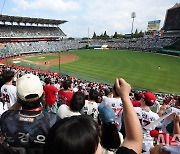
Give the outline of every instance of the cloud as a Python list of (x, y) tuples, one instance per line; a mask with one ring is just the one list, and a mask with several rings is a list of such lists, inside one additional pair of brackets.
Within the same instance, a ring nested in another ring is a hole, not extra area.
[(148, 21), (161, 19), (161, 27), (162, 27), (167, 9), (171, 7), (175, 4), (177, 0), (144, 0), (146, 1), (138, 0), (12, 0), (14, 3), (14, 12), (20, 10), (18, 15), (34, 17), (40, 17), (56, 19), (60, 19), (67, 20), (68, 22), (60, 26), (65, 33), (68, 34), (68, 37), (87, 37), (87, 30), (89, 26), (90, 38), (95, 31), (97, 35), (103, 34), (106, 30), (108, 35), (112, 35), (116, 32), (124, 34), (126, 33), (130, 33), (131, 31), (132, 20), (131, 15), (132, 12), (136, 12), (136, 16), (134, 24), (134, 32), (136, 28), (143, 31), (147, 30), (147, 25)]
[(57, 0), (13, 0), (13, 1), (18, 9), (28, 10), (32, 9), (37, 10), (43, 10), (52, 12), (56, 12), (59, 11), (57, 12), (72, 11), (76, 11), (81, 9), (81, 7), (79, 3), (73, 1)]
[(152, 20), (156, 20), (160, 19), (161, 20), (161, 24), (163, 24), (165, 16), (166, 10), (176, 4), (171, 1), (169, 1), (165, 3), (164, 0), (148, 0), (144, 1), (140, 0), (109, 0), (103, 1), (105, 0), (87, 0), (86, 3), (86, 10), (85, 15), (81, 17), (83, 18), (85, 23), (88, 25), (99, 34), (103, 33), (106, 30), (109, 35), (113, 35), (116, 30), (119, 33), (123, 33), (123, 34), (132, 32), (131, 31), (131, 27), (132, 23), (131, 14), (132, 12), (136, 12), (136, 16), (134, 24), (134, 31), (137, 27), (138, 30), (146, 30), (148, 21)]

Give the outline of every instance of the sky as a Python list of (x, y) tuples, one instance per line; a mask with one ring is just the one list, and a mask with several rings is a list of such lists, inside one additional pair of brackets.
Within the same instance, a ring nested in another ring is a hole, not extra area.
[(119, 34), (127, 34), (131, 33), (132, 23), (131, 13), (134, 12), (136, 13), (136, 17), (134, 21), (134, 32), (135, 29), (146, 31), (147, 27), (148, 21), (161, 20), (160, 28), (163, 26), (166, 13), (166, 10), (172, 7), (177, 3), (180, 3), (180, 0), (0, 0), (0, 7), (1, 13), (5, 15), (20, 16), (38, 18), (36, 17), (50, 19), (66, 20), (67, 22), (59, 26), (68, 37), (80, 38), (85, 37), (92, 37), (94, 32), (96, 32), (96, 35), (101, 35), (106, 31), (108, 35), (112, 36), (116, 32)]

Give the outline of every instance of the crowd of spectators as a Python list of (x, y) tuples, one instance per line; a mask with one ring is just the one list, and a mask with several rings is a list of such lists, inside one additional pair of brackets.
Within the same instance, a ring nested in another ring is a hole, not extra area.
[(177, 40), (174, 38), (162, 38), (158, 37), (150, 38), (145, 38), (141, 37), (143, 38), (127, 38), (117, 39), (112, 41), (102, 40), (92, 40), (90, 44), (91, 45), (104, 45), (104, 44), (108, 45), (109, 48), (120, 49), (126, 49), (143, 50), (148, 50), (146, 51), (152, 50), (150, 51), (161, 49), (165, 46), (167, 46), (172, 44)]
[(23, 42), (10, 42), (4, 43), (4, 47), (0, 48), (1, 54), (1, 56), (6, 55), (11, 55), (24, 53), (41, 52), (56, 52), (72, 50), (78, 49), (85, 48), (89, 45), (92, 46), (101, 46), (105, 44), (106, 44), (108, 48), (113, 49), (130, 49), (134, 50), (151, 51), (158, 51), (162, 49), (165, 46), (173, 44), (175, 41), (175, 39), (169, 38), (138, 38), (136, 39), (121, 39), (115, 40), (112, 42), (110, 42), (106, 40), (92, 40), (89, 44), (87, 43), (83, 43), (78, 40), (71, 40), (65, 39), (57, 41), (49, 41)]
[(19, 37), (26, 38), (41, 37), (45, 37), (49, 36), (53, 37), (57, 36), (55, 37), (65, 36), (65, 35), (62, 30), (58, 27), (47, 27), (43, 26), (45, 27), (35, 26), (26, 26), (12, 25), (14, 26), (10, 25), (0, 25), (0, 37), (15, 38), (21, 38)]
[[(125, 152), (126, 153), (152, 153), (173, 152), (178, 154), (180, 147), (179, 143), (180, 139), (180, 126), (180, 97), (172, 94), (156, 94), (146, 91), (136, 91), (131, 89), (129, 84), (124, 79), (117, 79), (113, 87), (106, 84), (92, 82), (65, 75), (38, 69), (33, 69), (17, 66), (10, 65), (8, 66), (1, 66), (0, 70), (1, 74), (1, 100), (0, 104), (1, 116), (1, 120), (0, 124), (1, 128), (1, 140), (0, 149), (6, 149), (14, 151), (25, 149), (25, 151), (33, 150), (42, 152), (44, 147), (44, 154), (49, 152), (56, 153), (60, 152), (63, 153), (85, 153), (96, 153), (109, 154)], [(6, 87), (10, 85), (17, 94), (10, 104), (6, 100), (11, 98), (12, 91)], [(50, 90), (54, 96), (52, 103), (50, 100)], [(52, 109), (53, 105), (58, 106)], [(6, 143), (11, 146), (5, 146)], [(88, 149), (84, 148), (88, 145)], [(88, 115), (88, 117), (81, 115)]]
[(27, 42), (9, 42), (4, 44), (6, 45), (2, 48), (0, 48), (1, 56), (2, 57), (6, 56), (7, 55), (16, 55), (25, 53), (42, 52), (46, 53), (47, 52), (56, 52), (72, 50), (81, 48), (85, 48), (86, 44), (82, 43), (78, 43), (80, 42), (77, 40), (63, 40), (59, 41), (45, 41)]

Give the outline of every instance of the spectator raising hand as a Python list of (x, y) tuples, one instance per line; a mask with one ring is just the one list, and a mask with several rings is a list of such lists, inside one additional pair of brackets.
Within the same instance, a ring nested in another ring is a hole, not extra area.
[[(130, 100), (129, 95), (131, 88), (131, 87), (124, 79), (120, 78), (121, 79), (116, 79), (115, 84), (116, 90), (120, 96), (122, 100), (123, 104), (123, 112), (125, 127), (126, 136), (123, 143), (122, 142), (122, 146), (118, 149), (117, 154), (125, 152), (125, 153), (129, 153), (130, 151), (133, 153), (141, 153), (142, 147), (142, 129), (138, 118), (132, 104)], [(135, 128), (137, 129), (134, 129)]]
[(163, 104), (160, 108), (159, 112), (158, 113), (159, 116), (161, 117), (170, 106), (170, 105)]
[(131, 90), (131, 88), (130, 84), (129, 84), (122, 78), (118, 79), (117, 78), (115, 84), (116, 88), (116, 89), (121, 98), (129, 98), (129, 94)]

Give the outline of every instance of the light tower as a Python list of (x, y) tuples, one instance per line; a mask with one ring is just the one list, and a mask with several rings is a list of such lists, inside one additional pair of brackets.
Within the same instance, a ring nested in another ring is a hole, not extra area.
[(136, 13), (134, 12), (131, 13), (131, 17), (133, 20), (132, 19), (132, 24), (131, 35), (133, 33), (133, 29), (134, 19), (136, 17)]

